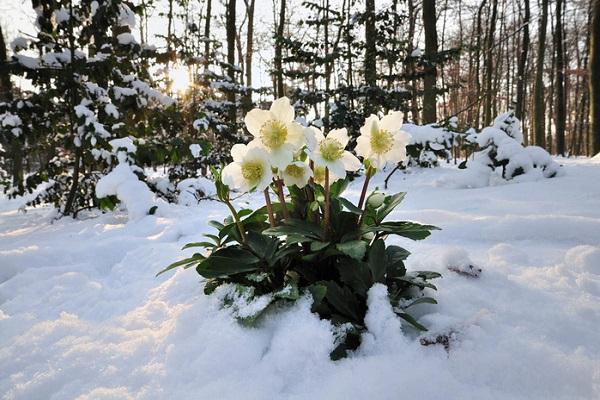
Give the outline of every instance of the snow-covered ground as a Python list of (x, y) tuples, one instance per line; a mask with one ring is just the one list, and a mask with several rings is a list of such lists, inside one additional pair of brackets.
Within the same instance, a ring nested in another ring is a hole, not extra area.
[[(192, 207), (166, 206), (159, 214), (128, 222), (126, 213), (88, 214), (80, 220), (62, 219), (54, 222), (49, 207), (16, 212), (20, 202), (0, 199), (0, 397), (4, 399), (563, 399), (599, 399), (600, 391), (600, 163), (583, 159), (563, 160), (565, 175), (558, 178), (473, 189), (456, 189), (452, 183), (458, 171), (447, 167), (394, 175), (391, 191), (409, 191), (406, 200), (391, 217), (435, 224), (443, 229), (422, 242), (400, 241), (413, 254), (409, 257), (408, 268), (442, 271), (444, 277), (436, 282), (439, 305), (421, 305), (416, 314), (430, 330), (426, 336), (453, 332), (448, 353), (442, 345), (421, 346), (418, 334), (391, 316), (378, 290), (372, 291), (368, 320), (370, 331), (361, 348), (349, 358), (333, 363), (328, 357), (334, 343), (329, 324), (310, 313), (308, 300), (268, 316), (254, 329), (240, 326), (215, 298), (202, 295), (202, 282), (193, 270), (180, 270), (154, 278), (157, 271), (182, 256), (181, 246), (211, 231), (206, 220), (224, 217), (227, 209), (212, 201)], [(445, 268), (467, 258), (483, 270), (479, 279), (462, 276)], [(237, 201), (259, 204), (261, 196), (246, 196)], [(356, 199), (360, 180), (349, 189)]]

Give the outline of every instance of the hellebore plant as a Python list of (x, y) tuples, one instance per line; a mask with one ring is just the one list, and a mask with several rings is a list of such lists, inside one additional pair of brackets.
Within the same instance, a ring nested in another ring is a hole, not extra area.
[[(305, 295), (311, 295), (313, 300), (312, 310), (332, 322), (338, 332), (336, 346), (330, 357), (337, 360), (359, 346), (361, 334), (366, 329), (364, 320), (367, 309), (367, 292), (376, 283), (387, 285), (390, 302), (396, 314), (418, 330), (427, 330), (406, 311), (413, 305), (425, 303), (436, 304), (435, 300), (424, 293), (425, 288), (436, 289), (428, 280), (440, 277), (438, 273), (425, 271), (407, 272), (404, 262), (410, 253), (397, 245), (385, 245), (385, 239), (391, 234), (415, 240), (425, 239), (437, 227), (405, 221), (384, 221), (404, 197), (405, 193), (388, 195), (376, 190), (367, 196), (369, 179), (387, 164), (405, 160), (409, 136), (400, 130), (401, 121), (399, 113), (391, 113), (380, 119), (373, 115), (366, 120), (357, 143), (357, 154), (363, 158), (366, 176), (358, 206), (341, 196), (348, 184), (347, 171), (357, 171), (364, 165), (346, 149), (349, 139), (345, 128), (325, 133), (314, 128), (305, 128), (294, 122), (294, 110), (286, 97), (275, 100), (269, 111), (254, 109), (245, 117), (246, 126), (254, 138), (248, 145), (237, 144), (230, 150), (234, 161), (220, 171), (213, 169), (219, 201), (227, 205), (232, 214), (222, 222), (210, 221), (218, 233), (205, 235), (210, 241), (187, 244), (184, 248), (198, 247), (206, 250), (172, 264), (160, 273), (179, 266), (192, 267), (206, 279), (205, 294), (213, 293), (217, 288), (223, 302), (243, 322), (252, 323), (271, 305), (295, 300)], [(265, 206), (256, 210), (244, 209), (236, 210), (230, 199), (230, 190), (264, 192)], [(271, 202), (271, 190), (277, 195), (278, 202)]]

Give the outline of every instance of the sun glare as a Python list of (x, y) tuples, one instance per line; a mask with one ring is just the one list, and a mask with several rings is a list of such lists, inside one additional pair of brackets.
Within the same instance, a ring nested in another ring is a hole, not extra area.
[(169, 74), (172, 84), (172, 91), (175, 93), (182, 93), (188, 90), (191, 84), (190, 80), (189, 71), (187, 67), (181, 65), (177, 65), (171, 70)]

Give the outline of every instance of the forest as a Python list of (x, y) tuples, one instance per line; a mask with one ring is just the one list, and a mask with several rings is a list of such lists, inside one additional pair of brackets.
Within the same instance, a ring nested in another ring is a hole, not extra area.
[[(169, 184), (144, 177), (157, 194), (172, 200), (178, 183), (200, 171), (206, 176), (208, 165), (229, 161), (226, 147), (239, 139), (248, 140), (242, 116), (256, 105), (266, 105), (275, 97), (289, 96), (302, 123), (327, 129), (347, 127), (354, 144), (360, 122), (372, 113), (402, 110), (404, 122), (450, 128), (453, 133), (431, 157), (461, 162), (474, 152), (466, 133), (491, 125), (495, 117), (509, 111), (521, 122), (524, 146), (531, 144), (561, 156), (594, 155), (600, 151), (598, 120), (598, 5), (593, 1), (430, 1), (396, 0), (382, 4), (371, 1), (245, 1), (181, 0), (128, 2), (66, 1), (24, 1), (21, 7), (35, 10), (35, 34), (18, 34), (18, 28), (8, 26), (12, 39), (3, 34), (0, 45), (2, 118), (0, 140), (4, 186), (8, 195), (21, 195), (52, 179), (53, 185), (30, 202), (53, 202), (66, 215), (77, 215), (79, 210), (101, 205), (93, 192), (96, 181), (111, 168), (111, 139), (132, 137), (138, 148), (135, 161), (139, 166), (166, 169)], [(201, 155), (194, 157), (188, 146), (199, 145)], [(415, 149), (412, 159), (426, 158)], [(112, 206), (108, 198), (101, 206)]]

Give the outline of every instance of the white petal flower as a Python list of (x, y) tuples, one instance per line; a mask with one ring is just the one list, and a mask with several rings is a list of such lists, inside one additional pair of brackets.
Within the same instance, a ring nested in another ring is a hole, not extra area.
[(269, 155), (263, 148), (250, 145), (237, 144), (232, 147), (231, 153), (234, 161), (225, 167), (222, 172), (222, 182), (231, 188), (246, 192), (254, 190), (264, 190), (271, 182), (273, 177), (269, 160)]
[[(325, 167), (321, 166), (316, 166), (315, 164), (314, 168), (313, 177), (314, 182), (322, 186), (326, 185), (325, 184)], [(345, 173), (344, 176), (338, 176), (331, 172), (333, 171), (329, 171), (329, 183), (331, 184), (337, 180), (345, 178)]]
[(316, 167), (327, 167), (332, 175), (341, 178), (346, 177), (346, 171), (355, 171), (359, 169), (361, 165), (360, 161), (350, 152), (344, 149), (348, 143), (349, 139), (345, 128), (333, 130), (326, 136), (319, 129), (313, 128), (305, 131), (309, 157), (314, 163)]
[(269, 155), (272, 166), (279, 169), (283, 169), (293, 161), (293, 155), (298, 149), (304, 145), (303, 127), (294, 121), (294, 109), (287, 97), (283, 97), (273, 102), (269, 111), (258, 109), (251, 110), (245, 117), (245, 123), (248, 130), (255, 138), (253, 141), (254, 145), (259, 145), (265, 149)]
[(370, 162), (371, 166), (377, 169), (381, 169), (389, 163), (396, 164), (407, 159), (406, 148), (410, 140), (410, 135), (401, 130), (402, 122), (402, 117), (400, 112), (391, 112), (380, 119), (374, 115), (369, 116), (360, 130), (361, 135), (357, 140), (356, 150), (357, 154)]
[(312, 171), (306, 163), (299, 161), (295, 161), (287, 166), (285, 169), (283, 169), (281, 174), (285, 185), (288, 186), (296, 185), (297, 187), (302, 188), (307, 184), (309, 180), (312, 175)]

